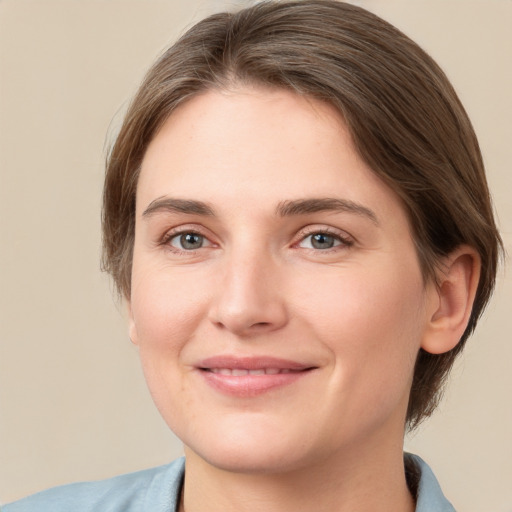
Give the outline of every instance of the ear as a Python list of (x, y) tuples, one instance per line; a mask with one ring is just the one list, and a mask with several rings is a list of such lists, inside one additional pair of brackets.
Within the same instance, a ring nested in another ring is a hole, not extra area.
[(133, 344), (138, 345), (138, 335), (134, 318), (132, 308), (131, 301), (128, 299), (126, 299), (127, 310), (128, 316), (128, 329), (129, 337), (131, 341)]
[(459, 342), (467, 326), (471, 313), (480, 277), (481, 261), (477, 252), (471, 247), (463, 245), (459, 247), (448, 256), (441, 261), (440, 269), (437, 275), (437, 283), (432, 283), (432, 293), (434, 297), (428, 315), (428, 324), (424, 334), (421, 346), (425, 351), (434, 354), (439, 354), (447, 352), (455, 347)]

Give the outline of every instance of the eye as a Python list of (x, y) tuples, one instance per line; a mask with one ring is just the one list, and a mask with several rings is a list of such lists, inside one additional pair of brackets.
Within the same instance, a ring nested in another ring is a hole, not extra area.
[(298, 245), (304, 248), (320, 250), (327, 250), (342, 245), (349, 246), (353, 243), (349, 241), (338, 235), (334, 235), (329, 233), (323, 232), (316, 232), (308, 235), (304, 237)]
[(201, 248), (206, 247), (211, 245), (207, 238), (197, 233), (193, 232), (183, 232), (172, 236), (168, 239), (168, 243), (173, 247), (180, 250), (188, 251), (192, 251), (197, 250)]

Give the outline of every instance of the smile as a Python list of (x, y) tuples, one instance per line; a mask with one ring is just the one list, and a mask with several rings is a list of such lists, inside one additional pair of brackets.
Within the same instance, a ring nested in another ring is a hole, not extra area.
[(304, 364), (298, 362), (270, 357), (248, 357), (241, 358), (229, 356), (218, 356), (202, 361), (197, 368), (206, 383), (215, 391), (232, 397), (245, 398), (253, 397), (291, 385), (307, 375), (311, 374), (317, 367)]
[(212, 368), (203, 370), (209, 371), (215, 374), (228, 375), (238, 376), (251, 375), (273, 375), (297, 372), (304, 371), (302, 370), (294, 370), (286, 368), (284, 369), (274, 368), (270, 368), (254, 369), (254, 370), (235, 368), (236, 369), (226, 368)]

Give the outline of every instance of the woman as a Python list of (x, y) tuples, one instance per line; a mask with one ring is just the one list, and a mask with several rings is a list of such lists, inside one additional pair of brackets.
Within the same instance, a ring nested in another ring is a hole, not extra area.
[(197, 24), (152, 67), (133, 102), (108, 160), (104, 197), (104, 263), (129, 306), (131, 339), (138, 347), (149, 388), (161, 415), (185, 445), (186, 458), (167, 466), (98, 483), (76, 484), (42, 493), (5, 507), (6, 512), (38, 510), (357, 510), (430, 511), (453, 510), (428, 467), (420, 458), (403, 454), (403, 434), (432, 413), (443, 382), (478, 319), (492, 291), (500, 247), (478, 145), (469, 120), (444, 74), (424, 52), (397, 30), (370, 13), (348, 4), (323, 1), (262, 3), (233, 15), (220, 13)]

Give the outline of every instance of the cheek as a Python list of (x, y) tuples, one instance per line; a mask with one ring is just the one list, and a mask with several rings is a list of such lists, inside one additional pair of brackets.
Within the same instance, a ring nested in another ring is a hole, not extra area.
[(150, 393), (157, 407), (165, 420), (173, 430), (177, 428), (174, 421), (181, 416), (181, 410), (187, 405), (187, 394), (184, 389), (187, 368), (183, 364), (183, 353), (189, 341), (193, 337), (204, 314), (204, 295), (201, 288), (197, 286), (194, 280), (180, 277), (179, 273), (145, 267), (143, 272), (138, 272), (138, 267), (134, 267), (131, 303), (133, 330), (136, 338), (132, 339), (138, 347), (141, 364)]
[(406, 278), (402, 278), (373, 280), (372, 286), (361, 292), (362, 299), (358, 302), (358, 306), (351, 310), (354, 325), (358, 325), (365, 343), (363, 350), (368, 361), (372, 361), (374, 365), (380, 368), (378, 374), (383, 374), (388, 370), (391, 376), (393, 372), (410, 374), (415, 355), (419, 349), (423, 327), (424, 296), (422, 280), (413, 274)]
[(159, 268), (152, 268), (142, 262), (138, 267), (146, 269), (140, 273), (134, 265), (131, 304), (133, 323), (137, 338), (136, 342), (142, 351), (166, 351), (177, 350), (188, 340), (204, 313), (206, 300), (204, 283), (192, 276)]
[[(402, 269), (402, 274), (390, 272), (381, 267), (374, 272), (368, 271), (359, 274), (353, 271), (324, 281), (323, 293), (303, 295), (308, 298), (300, 306), (305, 315), (308, 309), (309, 327), (315, 332), (315, 336), (323, 342), (331, 353), (333, 362), (332, 403), (338, 403), (340, 390), (347, 393), (347, 400), (355, 406), (354, 414), (365, 414), (365, 409), (370, 405), (383, 410), (397, 404), (409, 391), (416, 355), (419, 349), (424, 325), (424, 289), (420, 272), (407, 272), (407, 268)], [(316, 285), (322, 284), (317, 278)]]
[(299, 314), (309, 318), (311, 325), (315, 325), (334, 336), (339, 334), (340, 344), (353, 345), (361, 349), (373, 349), (387, 342), (393, 344), (399, 343), (401, 338), (414, 337), (413, 333), (420, 334), (425, 305), (425, 294), (421, 274), (407, 269), (394, 268), (395, 272), (391, 272), (384, 263), (374, 270), (366, 268), (356, 269), (337, 269), (330, 273), (319, 274), (309, 273), (301, 283), (301, 287), (291, 292)]

